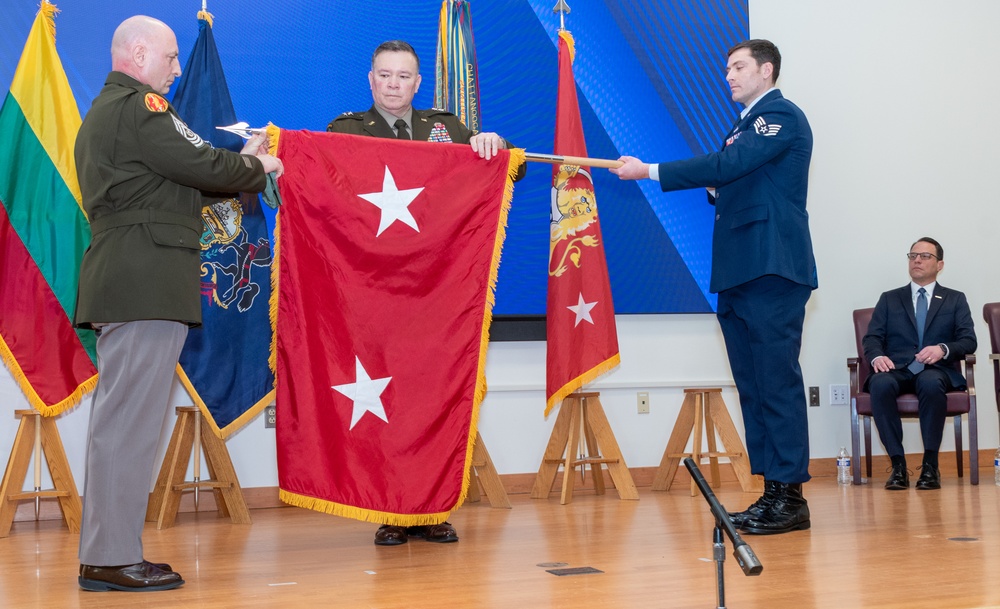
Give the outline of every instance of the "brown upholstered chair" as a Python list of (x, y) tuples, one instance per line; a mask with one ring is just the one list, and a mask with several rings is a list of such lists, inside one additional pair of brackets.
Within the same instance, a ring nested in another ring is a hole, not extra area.
[[(847, 363), (850, 372), (852, 448), (853, 452), (852, 471), (854, 484), (861, 484), (860, 441), (860, 428), (863, 424), (865, 443), (866, 473), (869, 479), (872, 475), (871, 421), (872, 415), (870, 395), (862, 390), (866, 380), (872, 372), (869, 362), (865, 359), (861, 341), (867, 332), (874, 308), (854, 310), (853, 317), (857, 351), (857, 357), (848, 358)], [(964, 375), (967, 380), (967, 390), (947, 392), (947, 416), (953, 416), (958, 477), (963, 477), (962, 426), (962, 415), (968, 414), (969, 430), (970, 482), (974, 485), (979, 484), (978, 457), (978, 431), (974, 374), (975, 354), (968, 354), (964, 361)], [(905, 418), (916, 418), (918, 414), (918, 402), (916, 394), (901, 394), (897, 400), (900, 415)], [(961, 370), (962, 362), (955, 362), (955, 367)]]
[(992, 360), (994, 371), (994, 383), (997, 400), (998, 411), (1000, 408), (1000, 303), (988, 303), (984, 305), (983, 312), (984, 318), (987, 323), (990, 335), (991, 351), (990, 359)]

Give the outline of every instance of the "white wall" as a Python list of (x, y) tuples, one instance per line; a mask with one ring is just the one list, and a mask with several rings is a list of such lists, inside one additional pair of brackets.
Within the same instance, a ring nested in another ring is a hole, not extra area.
[[(1000, 2), (989, 0), (844, 0), (835, 3), (800, 0), (750, 0), (751, 35), (775, 40), (785, 57), (779, 84), (785, 95), (802, 107), (811, 121), (815, 139), (809, 205), (820, 283), (808, 306), (801, 363), (807, 385), (821, 385), (822, 406), (809, 410), (812, 458), (831, 457), (850, 440), (848, 407), (828, 405), (828, 384), (848, 382), (845, 359), (854, 353), (851, 310), (873, 305), (881, 292), (907, 282), (904, 254), (914, 239), (928, 234), (943, 242), (947, 266), (940, 282), (968, 294), (980, 340), (978, 376), (981, 447), (997, 447), (998, 433), (988, 335), (980, 313), (984, 302), (1000, 301), (995, 232), (1000, 226), (1000, 212), (990, 179), (997, 161), (992, 107), (1000, 96), (1000, 85), (993, 69), (995, 28), (1000, 21)], [(657, 465), (683, 397), (681, 387), (729, 384), (724, 396), (738, 427), (742, 427), (721, 336), (712, 315), (619, 316), (622, 367), (596, 384), (629, 466)], [(493, 344), (486, 372), (491, 390), (482, 407), (480, 429), (500, 473), (523, 473), (536, 471), (555, 417), (543, 420), (544, 344), (538, 343)], [(228, 442), (243, 487), (277, 486), (274, 435), (258, 418)], [(82, 406), (61, 417), (58, 423), (77, 481), (81, 485), (89, 396)], [(8, 454), (17, 428), (11, 412), (27, 404), (5, 369), (0, 375), (0, 436), (0, 460)], [(908, 452), (922, 451), (916, 422), (904, 424)], [(636, 391), (650, 391), (652, 414), (636, 414)], [(188, 402), (179, 385), (172, 396), (175, 405)], [(950, 434), (946, 431), (943, 450), (954, 450)], [(171, 428), (164, 426), (164, 445)]]

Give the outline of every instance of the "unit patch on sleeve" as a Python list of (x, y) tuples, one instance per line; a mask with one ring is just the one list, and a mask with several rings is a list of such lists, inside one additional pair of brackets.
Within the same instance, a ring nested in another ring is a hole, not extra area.
[(754, 128), (757, 133), (766, 136), (773, 136), (777, 135), (781, 128), (781, 125), (777, 124), (768, 124), (762, 116), (754, 120)]
[(153, 112), (165, 112), (168, 107), (166, 100), (158, 94), (150, 92), (145, 95), (144, 100), (146, 108)]

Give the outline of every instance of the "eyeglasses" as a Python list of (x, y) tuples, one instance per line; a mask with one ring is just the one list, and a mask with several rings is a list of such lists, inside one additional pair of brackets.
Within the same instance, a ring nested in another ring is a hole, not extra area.
[(911, 261), (915, 260), (918, 258), (925, 261), (928, 261), (932, 259), (940, 259), (934, 254), (923, 252), (919, 253), (911, 252), (906, 254), (907, 258)]

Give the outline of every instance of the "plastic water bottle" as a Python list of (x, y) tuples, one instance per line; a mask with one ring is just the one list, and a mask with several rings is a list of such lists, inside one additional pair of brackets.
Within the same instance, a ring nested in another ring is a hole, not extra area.
[[(852, 477), (850, 472), (851, 458), (845, 447), (841, 447), (837, 457), (837, 480), (840, 485), (848, 485), (852, 484)], [(1000, 466), (998, 464), (997, 475), (998, 485), (1000, 485)], [(1000, 448), (998, 448), (996, 459), (1000, 459)], [(996, 462), (1000, 464), (1000, 460)]]
[(995, 485), (1000, 486), (1000, 448), (998, 448), (994, 456), (995, 481)]

